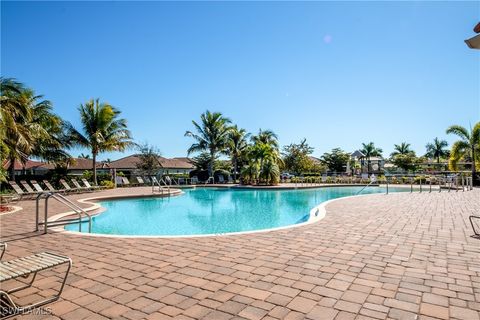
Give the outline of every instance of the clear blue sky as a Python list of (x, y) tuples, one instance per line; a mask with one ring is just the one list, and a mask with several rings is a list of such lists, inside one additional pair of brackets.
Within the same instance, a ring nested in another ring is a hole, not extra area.
[[(480, 2), (474, 2), (195, 2), (9, 2), (1, 1), (1, 75), (22, 81), (53, 102), (57, 113), (78, 126), (77, 106), (93, 97), (98, 97), (120, 108), (136, 140), (157, 145), (165, 156), (184, 156), (191, 140), (183, 135), (205, 109), (222, 112), (240, 126), (254, 132), (261, 128), (274, 130), (279, 136), (281, 145), (299, 141), (305, 137), (314, 148), (317, 156), (337, 146), (351, 152), (365, 142), (373, 141), (389, 154), (396, 142), (409, 141), (418, 153), (424, 154), (424, 144), (437, 136), (452, 142), (454, 137), (446, 137), (445, 130), (451, 124), (469, 125), (480, 120), (480, 51), (469, 49), (462, 41), (474, 35), (472, 29), (480, 19)], [(118, 158), (118, 154), (103, 154), (103, 158)]]

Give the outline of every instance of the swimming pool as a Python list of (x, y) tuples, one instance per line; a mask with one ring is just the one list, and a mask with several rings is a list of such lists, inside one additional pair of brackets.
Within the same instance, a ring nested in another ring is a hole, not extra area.
[[(329, 187), (325, 188), (282, 190), (213, 188), (186, 189), (182, 195), (174, 197), (160, 198), (136, 198), (117, 200), (101, 201), (100, 205), (107, 210), (92, 219), (92, 233), (113, 235), (166, 236), (215, 234), (250, 231), (275, 228), (298, 224), (308, 221), (310, 217), (310, 210), (321, 203), (331, 199), (355, 195), (363, 187)], [(386, 192), (384, 188), (375, 187), (368, 187), (361, 194)], [(67, 230), (78, 231), (78, 223), (66, 226)], [(81, 229), (87, 233), (88, 228), (86, 224)], [(391, 191), (401, 191), (400, 188)]]

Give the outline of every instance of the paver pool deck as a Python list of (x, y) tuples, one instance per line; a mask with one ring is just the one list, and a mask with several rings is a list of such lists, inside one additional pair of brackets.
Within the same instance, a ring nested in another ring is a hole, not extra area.
[[(61, 300), (46, 306), (51, 316), (25, 316), (21, 318), (67, 319), (280, 319), (480, 319), (480, 239), (473, 238), (467, 216), (480, 213), (480, 189), (466, 192), (376, 194), (337, 200), (327, 204), (325, 218), (313, 224), (295, 228), (251, 234), (193, 238), (120, 238), (96, 237), (53, 232), (46, 235), (34, 232), (34, 201), (21, 201), (22, 211), (0, 216), (0, 240), (9, 242), (5, 260), (41, 251), (49, 250), (70, 256), (74, 263)], [(25, 303), (52, 292), (43, 288), (51, 288), (58, 284), (57, 272), (48, 272), (36, 282), (44, 291), (33, 288), (24, 291), (17, 297)], [(149, 192), (147, 188), (130, 188), (97, 192), (106, 195)], [(67, 210), (51, 200), (50, 207), (53, 214)], [(71, 195), (72, 199), (87, 198), (93, 194)]]

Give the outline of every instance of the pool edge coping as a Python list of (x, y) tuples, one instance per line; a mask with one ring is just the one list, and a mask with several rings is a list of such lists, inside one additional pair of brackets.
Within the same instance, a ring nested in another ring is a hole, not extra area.
[[(58, 233), (71, 234), (77, 236), (100, 237), (126, 239), (174, 239), (189, 238), (212, 237), (221, 237), (242, 235), (246, 234), (263, 233), (277, 231), (306, 226), (320, 221), (327, 215), (326, 206), (332, 202), (351, 198), (355, 198), (369, 196), (374, 196), (387, 195), (384, 193), (375, 193), (371, 194), (364, 194), (354, 195), (332, 199), (325, 201), (310, 209), (309, 213), (310, 217), (307, 221), (295, 224), (279, 227), (256, 230), (243, 231), (213, 234), (179, 235), (123, 235), (111, 234), (91, 233), (67, 230), (61, 226), (51, 228), (50, 230)], [(103, 207), (98, 203), (90, 202), (91, 200), (114, 199), (118, 200), (132, 198), (141, 198), (156, 197), (154, 196), (143, 196), (139, 195), (127, 197), (129, 196), (123, 196), (109, 197), (95, 197), (76, 200), (79, 202), (92, 204), (94, 205), (83, 210), (87, 211), (102, 210), (94, 214), (92, 217), (100, 214), (107, 209)], [(71, 212), (62, 213), (55, 215), (48, 220), (50, 221), (55, 221), (63, 217), (74, 214), (76, 212), (70, 211)], [(184, 193), (181, 189), (174, 189), (180, 191), (173, 194), (173, 196), (178, 196)], [(171, 196), (169, 193), (167, 196)]]

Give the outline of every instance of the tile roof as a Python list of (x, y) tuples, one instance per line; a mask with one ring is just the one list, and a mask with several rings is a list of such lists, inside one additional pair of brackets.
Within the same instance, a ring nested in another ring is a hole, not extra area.
[(193, 163), (191, 161), (187, 161), (182, 158), (174, 158), (168, 159), (170, 158), (159, 157), (159, 160), (160, 164), (163, 168), (188, 169), (193, 169), (194, 167)]
[[(22, 170), (41, 169), (50, 170), (55, 168), (54, 164), (50, 163), (32, 160), (27, 160), (25, 164), (22, 164), (20, 161), (16, 160), (14, 166), (16, 171)], [(92, 168), (92, 160), (83, 158), (72, 158), (72, 164), (68, 166), (68, 169), (73, 170), (87, 170)], [(109, 168), (109, 164), (101, 162), (97, 162), (96, 166), (98, 170), (104, 168)], [(3, 164), (3, 169), (8, 169), (10, 164), (10, 160), (6, 160)]]
[[(15, 170), (22, 170), (24, 169), (29, 170), (35, 168), (43, 167), (44, 166), (48, 164), (40, 161), (31, 160), (27, 160), (24, 164), (21, 162), (17, 160), (15, 160), (14, 167)], [(10, 160), (5, 160), (2, 165), (4, 169), (8, 169), (10, 165)]]
[[(190, 159), (182, 157), (176, 158), (166, 158), (159, 156), (158, 159), (159, 163), (162, 168), (172, 169), (193, 169), (194, 167)], [(137, 163), (140, 161), (138, 155), (132, 155), (110, 162), (109, 165), (110, 168), (123, 169), (134, 169), (137, 167)]]

